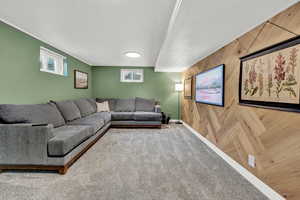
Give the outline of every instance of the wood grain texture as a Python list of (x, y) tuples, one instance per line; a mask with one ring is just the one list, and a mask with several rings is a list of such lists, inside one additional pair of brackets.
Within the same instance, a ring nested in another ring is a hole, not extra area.
[[(300, 194), (300, 114), (266, 109), (242, 106), (238, 105), (238, 94), (240, 57), (263, 48), (296, 36), (300, 33), (300, 3), (298, 3), (235, 40), (211, 55), (200, 61), (184, 72), (183, 80), (200, 72), (220, 64), (225, 64), (226, 71), (225, 78), (225, 108), (196, 103), (193, 99), (186, 99), (182, 97), (182, 119), (238, 162), (267, 184), (289, 200), (300, 200)], [(256, 157), (256, 168), (250, 168), (247, 163), (249, 153)], [(195, 87), (193, 84), (193, 97), (195, 94)]]

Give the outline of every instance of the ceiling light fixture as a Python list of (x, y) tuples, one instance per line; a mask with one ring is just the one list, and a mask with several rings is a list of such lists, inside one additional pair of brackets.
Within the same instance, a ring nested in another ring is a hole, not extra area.
[(126, 52), (125, 55), (130, 58), (137, 58), (141, 57), (141, 54), (137, 52), (132, 51), (130, 52)]

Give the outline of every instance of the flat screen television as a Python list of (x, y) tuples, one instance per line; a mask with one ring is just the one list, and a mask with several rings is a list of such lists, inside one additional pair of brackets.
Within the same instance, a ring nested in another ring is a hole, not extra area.
[(195, 100), (197, 103), (201, 103), (219, 106), (224, 106), (224, 83), (225, 69), (225, 65), (223, 64), (212, 68), (206, 71), (199, 73), (196, 75), (195, 92)]

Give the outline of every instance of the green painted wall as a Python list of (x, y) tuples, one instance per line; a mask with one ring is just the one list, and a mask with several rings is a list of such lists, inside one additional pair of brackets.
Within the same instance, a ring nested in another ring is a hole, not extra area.
[[(4, 23), (0, 22), (0, 104), (3, 103), (26, 104), (47, 102), (51, 99), (56, 100), (74, 99), (84, 97), (92, 97), (92, 86), (90, 80), (89, 89), (74, 89), (74, 82), (73, 84), (74, 75), (73, 70), (78, 69), (89, 73), (91, 81), (91, 67), (88, 65), (52, 47), (40, 41), (35, 39), (28, 35), (11, 27)], [(39, 51), (41, 45), (67, 57), (69, 77), (66, 77), (52, 74), (39, 71)]]
[(160, 101), (163, 110), (167, 113), (171, 114), (172, 119), (178, 119), (178, 93), (174, 89), (174, 84), (181, 81), (181, 73), (175, 73), (155, 72), (153, 67), (140, 68), (144, 70), (144, 83), (120, 83), (120, 68), (128, 68), (139, 69), (139, 67), (98, 67), (96, 66), (92, 68), (92, 74), (93, 96), (96, 97), (105, 97), (126, 98), (139, 97), (150, 98), (154, 98)]
[[(153, 67), (144, 68), (144, 83), (120, 83), (120, 70), (122, 67), (92, 67), (24, 33), (0, 21), (0, 104), (30, 104), (47, 102), (50, 100), (60, 100), (73, 99), (85, 97), (105, 97), (128, 98), (136, 97), (153, 98), (160, 101), (163, 111), (170, 114), (173, 119), (178, 119), (178, 94), (174, 90), (174, 83), (181, 81), (181, 73), (173, 73), (155, 72)], [(39, 57), (40, 46), (48, 48), (67, 57), (69, 77), (65, 77), (44, 72), (40, 72)], [(89, 73), (89, 89), (74, 89), (74, 68)], [(138, 67), (123, 67), (125, 68), (140, 68)]]

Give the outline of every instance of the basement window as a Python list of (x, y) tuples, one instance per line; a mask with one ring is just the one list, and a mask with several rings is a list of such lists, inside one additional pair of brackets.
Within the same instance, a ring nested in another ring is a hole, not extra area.
[(63, 56), (57, 53), (43, 47), (40, 47), (40, 71), (65, 76), (67, 76), (67, 64), (66, 57)]
[(120, 72), (120, 78), (121, 76), (120, 81), (123, 82), (136, 82), (136, 83), (140, 82), (144, 82), (144, 76), (143, 69), (121, 69)]

